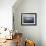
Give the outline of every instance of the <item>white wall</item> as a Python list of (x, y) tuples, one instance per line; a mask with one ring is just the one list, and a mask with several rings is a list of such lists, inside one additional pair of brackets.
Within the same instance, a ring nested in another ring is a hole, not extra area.
[[(40, 13), (40, 0), (23, 0), (22, 4), (21, 2), (20, 4), (16, 9), (15, 7), (13, 8), (14, 14), (15, 23), (14, 21), (15, 25), (15, 30), (18, 30), (18, 32), (22, 32), (23, 33), (23, 37), (26, 38), (27, 36), (27, 38), (35, 41), (36, 46), (41, 46), (41, 36), (40, 31), (41, 33), (40, 26), (40, 22), (41, 24), (40, 18), (41, 20), (40, 16), (41, 18)], [(37, 13), (37, 25), (35, 26), (21, 26), (21, 13)], [(15, 5), (14, 4), (14, 6), (15, 6)]]
[(42, 40), (41, 38), (42, 42), (42, 46), (46, 46), (46, 0), (41, 0), (41, 36)]
[(0, 0), (0, 27), (6, 27), (10, 29), (12, 28), (12, 7), (16, 1), (17, 0)]

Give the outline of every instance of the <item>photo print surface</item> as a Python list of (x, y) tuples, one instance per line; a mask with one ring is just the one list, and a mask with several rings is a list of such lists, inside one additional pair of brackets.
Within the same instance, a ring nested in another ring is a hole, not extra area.
[(29, 13), (31, 14), (27, 13), (29, 14), (23, 13), (21, 15), (21, 24), (24, 25), (36, 25), (36, 13)]

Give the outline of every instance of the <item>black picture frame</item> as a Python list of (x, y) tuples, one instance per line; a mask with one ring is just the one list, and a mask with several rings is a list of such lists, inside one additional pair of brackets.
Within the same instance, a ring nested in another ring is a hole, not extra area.
[(21, 13), (21, 25), (28, 26), (33, 26), (37, 25), (37, 13)]

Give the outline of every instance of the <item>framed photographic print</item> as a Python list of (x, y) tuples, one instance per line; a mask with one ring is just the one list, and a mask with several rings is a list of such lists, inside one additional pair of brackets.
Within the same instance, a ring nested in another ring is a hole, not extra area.
[(25, 25), (29, 26), (32, 25), (30, 26), (37, 25), (37, 13), (21, 13), (21, 25), (23, 25), (27, 26)]

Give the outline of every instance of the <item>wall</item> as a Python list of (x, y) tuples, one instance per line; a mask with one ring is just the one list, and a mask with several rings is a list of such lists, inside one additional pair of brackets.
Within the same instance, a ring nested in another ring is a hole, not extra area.
[(42, 44), (42, 46), (46, 46), (46, 0), (42, 0), (41, 3), (41, 37), (42, 39), (41, 38)]
[(10, 29), (12, 29), (12, 8), (13, 4), (17, 1), (15, 0), (0, 0), (0, 27), (6, 27)]
[[(37, 46), (41, 46), (41, 36), (40, 31), (41, 33), (40, 26), (40, 22), (41, 24), (40, 18), (41, 20), (40, 16), (41, 18), (40, 13), (40, 0), (24, 0), (20, 3), (21, 4), (16, 7), (13, 7), (13, 10), (15, 22), (14, 21), (15, 26), (15, 30), (18, 30), (18, 32), (22, 32), (23, 34), (24, 39), (27, 39), (25, 38), (29, 39), (34, 40), (36, 45)], [(35, 26), (22, 26), (21, 23), (21, 13), (37, 13), (37, 25)], [(18, 2), (19, 2), (19, 1), (18, 0)], [(14, 6), (15, 6), (15, 5), (14, 4)]]

